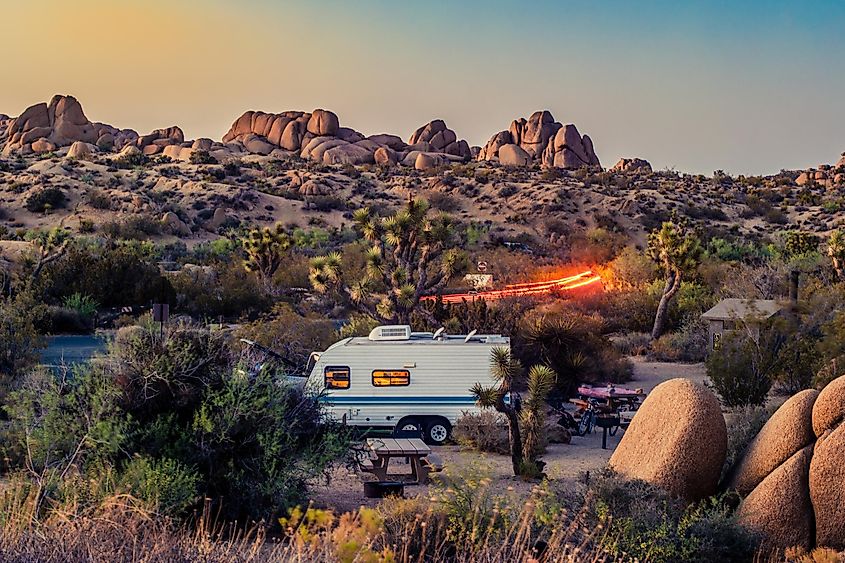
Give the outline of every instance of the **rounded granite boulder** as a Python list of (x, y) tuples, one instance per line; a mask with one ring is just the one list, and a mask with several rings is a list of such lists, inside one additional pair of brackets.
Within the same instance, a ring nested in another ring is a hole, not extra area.
[(807, 549), (811, 547), (814, 541), (813, 507), (810, 498), (808, 485), (810, 464), (813, 456), (813, 445), (800, 450), (764, 478), (744, 501), (737, 512), (737, 522), (747, 529), (760, 535), (766, 548), (777, 548), (800, 547)]
[(749, 445), (733, 472), (729, 487), (746, 496), (777, 468), (796, 453), (816, 441), (812, 425), (813, 406), (819, 394), (817, 390), (809, 389), (797, 393), (785, 402), (766, 423)]
[(837, 549), (845, 549), (845, 424), (841, 424), (835, 430), (829, 431), (817, 442), (809, 471), (809, 490), (816, 521), (816, 545)]
[(718, 399), (703, 385), (686, 379), (676, 378), (660, 384), (651, 392), (634, 417), (629, 427), (609, 461), (609, 467), (625, 478), (643, 480), (667, 490), (674, 495), (690, 501), (700, 500), (715, 493), (727, 450), (727, 430)]
[(840, 376), (829, 383), (820, 393), (814, 405), (812, 416), (812, 423), (813, 429), (817, 437), (821, 437), (826, 431), (831, 429), (845, 421), (845, 376)]

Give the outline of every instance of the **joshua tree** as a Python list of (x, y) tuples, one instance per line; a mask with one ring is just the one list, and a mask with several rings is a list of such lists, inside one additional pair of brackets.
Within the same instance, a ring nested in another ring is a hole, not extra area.
[(542, 473), (543, 463), (537, 459), (545, 416), (545, 401), (554, 384), (555, 374), (549, 367), (537, 365), (531, 368), (528, 375), (528, 399), (520, 405), (512, 393), (515, 379), (522, 372), (522, 367), (506, 348), (493, 348), (491, 362), (492, 373), (498, 384), (494, 387), (486, 388), (477, 383), (471, 390), (481, 408), (493, 408), (505, 416), (508, 423), (510, 448), (514, 475), (536, 477)]
[(654, 341), (663, 334), (665, 327), (671, 302), (679, 290), (684, 277), (690, 274), (698, 264), (702, 252), (702, 248), (698, 237), (688, 226), (682, 223), (671, 221), (665, 221), (660, 228), (650, 233), (648, 239), (648, 255), (657, 262), (664, 276), (665, 284), (655, 317), (651, 337)]
[(389, 323), (408, 324), (422, 297), (440, 290), (465, 267), (465, 256), (456, 247), (452, 221), (447, 215), (429, 216), (429, 205), (423, 200), (409, 200), (405, 207), (389, 217), (374, 216), (368, 207), (354, 213), (355, 224), (363, 236), (371, 245), (366, 254), (366, 270), (362, 278), (349, 285), (343, 279), (341, 256), (336, 253), (315, 258), (311, 263), (310, 280), (315, 290), (326, 295), (333, 292), (347, 294), (356, 306), (373, 317)]
[(833, 268), (840, 279), (845, 279), (845, 232), (838, 229), (832, 232), (829, 238), (827, 248), (827, 253), (831, 260)]
[(277, 224), (274, 228), (266, 227), (258, 229), (253, 229), (241, 240), (246, 256), (243, 263), (246, 270), (257, 274), (266, 288), (268, 289), (273, 276), (281, 265), (291, 245), (290, 237), (285, 233), (281, 224)]
[(72, 239), (68, 231), (60, 227), (57, 227), (48, 231), (35, 231), (28, 234), (26, 238), (33, 246), (35, 250), (34, 266), (32, 274), (32, 280), (36, 281), (40, 275), (45, 266), (57, 260), (63, 256), (68, 246)]

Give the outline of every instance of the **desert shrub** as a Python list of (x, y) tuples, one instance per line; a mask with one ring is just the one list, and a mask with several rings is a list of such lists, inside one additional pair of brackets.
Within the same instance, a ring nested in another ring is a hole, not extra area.
[(196, 150), (190, 154), (190, 163), (195, 165), (216, 164), (218, 160), (213, 156), (206, 150)]
[[(154, 326), (121, 329), (105, 357), (74, 372), (73, 377), (33, 376), (12, 395), (5, 408), (10, 418), (7, 457), (37, 473), (52, 471), (88, 477), (108, 475), (105, 485), (87, 496), (128, 491), (153, 504), (165, 514), (183, 515), (202, 498), (211, 499), (225, 520), (270, 518), (306, 499), (306, 483), (347, 448), (345, 435), (325, 420), (317, 397), (303, 395), (272, 370), (247, 371), (234, 364), (220, 335), (186, 325), (176, 325), (160, 337)], [(57, 500), (63, 491), (50, 489), (44, 494)]]
[(283, 355), (296, 365), (304, 367), (312, 351), (322, 351), (335, 342), (334, 322), (321, 316), (303, 316), (298, 313), (288, 303), (277, 303), (272, 310), (254, 322), (243, 324), (236, 332), (237, 337), (252, 340)]
[(347, 323), (340, 327), (337, 333), (338, 338), (342, 339), (355, 336), (366, 336), (375, 328), (380, 325), (379, 321), (366, 315), (360, 314), (352, 314)]
[(452, 195), (441, 192), (431, 192), (426, 195), (426, 198), (431, 207), (442, 212), (454, 213), (460, 210), (461, 206), (460, 201)]
[(729, 407), (742, 407), (754, 405), (763, 405), (773, 384), (773, 374), (776, 364), (776, 352), (773, 330), (763, 330), (759, 338), (741, 331), (726, 333), (721, 340), (719, 347), (711, 352), (706, 361), (707, 374), (712, 386), (722, 399), (723, 404)]
[(203, 268), (184, 268), (169, 279), (174, 291), (176, 310), (200, 318), (213, 319), (221, 317), (233, 318), (252, 317), (267, 310), (270, 300), (255, 277), (244, 270), (240, 264), (232, 262), (215, 262)]
[(113, 202), (112, 198), (101, 190), (93, 189), (87, 193), (87, 202), (92, 207), (99, 210), (108, 210), (112, 208)]
[(12, 297), (5, 297), (0, 292), (0, 398), (12, 386), (15, 379), (36, 363), (39, 353), (45, 342), (38, 330), (38, 326), (43, 323), (47, 310), (42, 301), (30, 290), (16, 292)]
[(200, 478), (197, 473), (179, 462), (168, 458), (153, 459), (143, 456), (134, 456), (121, 471), (119, 488), (127, 491), (158, 511), (167, 514), (181, 514), (196, 504)]
[(706, 322), (697, 316), (691, 316), (686, 320), (678, 331), (665, 334), (653, 342), (649, 355), (658, 361), (679, 362), (699, 362), (704, 360), (707, 353), (709, 343), (708, 338), (708, 327)]
[(96, 313), (99, 306), (98, 302), (89, 295), (84, 295), (80, 293), (73, 293), (65, 298), (63, 303), (64, 307), (75, 311), (84, 317), (91, 317)]
[(97, 303), (105, 307), (144, 305), (156, 298), (167, 298), (172, 292), (169, 284), (150, 255), (142, 248), (131, 245), (108, 242), (102, 245), (72, 245), (61, 258), (46, 266), (41, 276), (46, 295), (52, 302), (61, 302), (83, 296), (91, 301), (88, 305)]
[(52, 209), (64, 207), (66, 199), (64, 192), (60, 189), (56, 187), (45, 187), (30, 194), (25, 201), (25, 206), (28, 211), (33, 212), (43, 212)]
[(58, 307), (52, 306), (47, 309), (47, 319), (45, 324), (51, 334), (77, 334), (90, 332), (94, 330), (94, 323), (92, 317), (83, 315), (78, 311), (67, 307)]
[(664, 491), (642, 481), (626, 481), (611, 473), (604, 473), (590, 481), (587, 498), (591, 518), (606, 528), (606, 534), (599, 542), (614, 557), (644, 561), (665, 562), (688, 561), (750, 561), (757, 549), (756, 538), (737, 524), (730, 508), (730, 499), (726, 497), (712, 497), (687, 506)]
[(602, 331), (601, 322), (594, 318), (578, 313), (565, 313), (554, 315), (529, 315), (511, 341), (516, 356), (525, 366), (542, 365), (550, 367), (557, 375), (554, 395), (569, 397), (580, 382), (623, 382), (630, 379), (632, 368), (628, 360), (622, 357)]
[(461, 446), (479, 451), (506, 455), (510, 455), (510, 449), (507, 423), (501, 414), (486, 410), (479, 413), (464, 413), (456, 422), (453, 432), (453, 438)]
[(147, 215), (136, 215), (120, 221), (110, 221), (103, 224), (101, 228), (102, 234), (108, 238), (117, 240), (121, 239), (128, 240), (145, 240), (152, 236), (161, 235), (162, 227), (162, 223)]
[(773, 377), (779, 390), (791, 396), (800, 391), (811, 387), (815, 376), (821, 368), (823, 364), (816, 341), (809, 335), (796, 331), (786, 337), (786, 341), (779, 350), (777, 357), (777, 364), (774, 370)]
[(645, 332), (631, 332), (612, 338), (613, 347), (625, 356), (641, 356), (647, 353), (651, 344), (651, 337), (649, 333)]

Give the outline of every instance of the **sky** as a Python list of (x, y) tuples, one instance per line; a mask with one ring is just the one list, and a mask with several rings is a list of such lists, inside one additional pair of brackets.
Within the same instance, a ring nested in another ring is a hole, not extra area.
[(75, 95), (90, 119), (143, 132), (177, 123), (188, 137), (221, 138), (234, 120), (247, 109), (270, 111), (328, 109), (338, 113), (341, 123), (367, 134), (390, 132), (406, 138), (420, 125), (439, 117), (471, 144), (481, 145), (516, 118), (547, 108), (561, 123), (574, 123), (591, 137), (604, 167), (623, 157), (645, 157), (655, 168), (709, 174), (718, 169), (735, 174), (760, 174), (836, 162), (845, 145), (845, 2), (838, 1), (518, 0), (430, 0), (423, 2), (391, 0), (73, 0), (2, 0), (0, 51), (5, 54), (0, 75), (0, 113), (14, 115), (56, 93)]

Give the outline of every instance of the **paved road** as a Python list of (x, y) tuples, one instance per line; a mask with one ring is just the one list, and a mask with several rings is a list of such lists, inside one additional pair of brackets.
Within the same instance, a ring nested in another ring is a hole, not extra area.
[(87, 361), (93, 354), (104, 350), (107, 344), (104, 337), (92, 335), (62, 335), (49, 337), (47, 347), (41, 354), (41, 363), (48, 365), (74, 364)]

